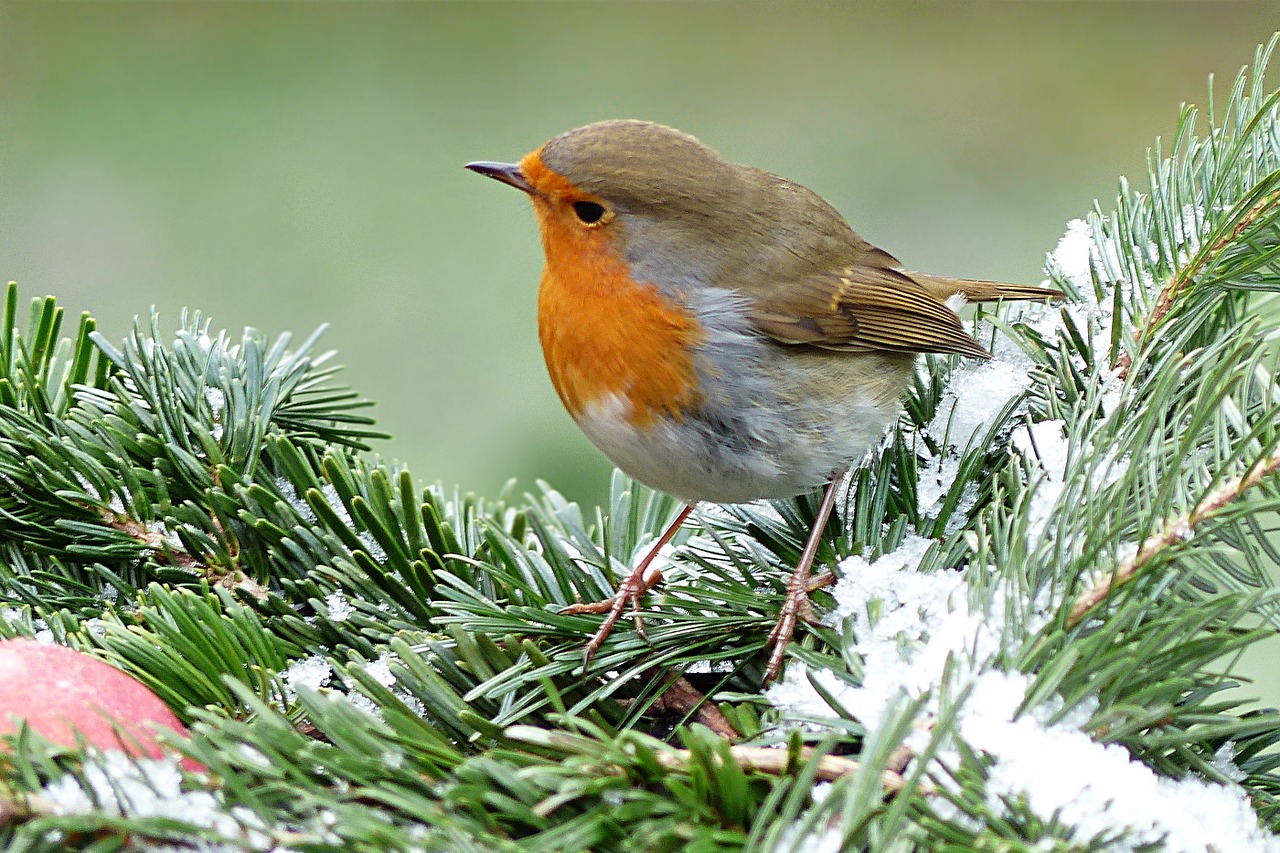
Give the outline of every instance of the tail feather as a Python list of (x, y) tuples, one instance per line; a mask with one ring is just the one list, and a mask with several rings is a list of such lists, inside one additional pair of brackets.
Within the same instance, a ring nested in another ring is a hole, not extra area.
[(952, 296), (961, 295), (967, 300), (977, 302), (1004, 300), (1022, 300), (1059, 299), (1064, 298), (1065, 294), (1059, 290), (1027, 285), (987, 281), (961, 279), (911, 272), (910, 276), (922, 285), (941, 301), (945, 301)]

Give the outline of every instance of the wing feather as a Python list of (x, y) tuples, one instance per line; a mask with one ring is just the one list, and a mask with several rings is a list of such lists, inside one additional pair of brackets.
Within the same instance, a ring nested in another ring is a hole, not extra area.
[[(987, 359), (991, 355), (966, 331), (957, 315), (920, 283), (904, 271), (876, 262), (879, 257), (862, 259), (864, 263), (828, 274), (810, 276), (765, 294), (756, 294), (750, 319), (761, 332), (782, 343), (808, 345), (842, 352), (955, 353)], [(884, 260), (893, 261), (886, 253)]]

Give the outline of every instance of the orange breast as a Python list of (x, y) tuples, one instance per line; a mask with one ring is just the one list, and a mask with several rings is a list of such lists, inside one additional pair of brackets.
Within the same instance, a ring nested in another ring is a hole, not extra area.
[(589, 404), (616, 396), (631, 403), (626, 417), (633, 425), (644, 426), (663, 414), (678, 419), (700, 399), (692, 351), (705, 335), (692, 314), (668, 300), (652, 285), (634, 282), (607, 235), (583, 229), (556, 216), (554, 211), (538, 211), (547, 259), (540, 288), (538, 306), (540, 340), (551, 379), (565, 407), (576, 418)]

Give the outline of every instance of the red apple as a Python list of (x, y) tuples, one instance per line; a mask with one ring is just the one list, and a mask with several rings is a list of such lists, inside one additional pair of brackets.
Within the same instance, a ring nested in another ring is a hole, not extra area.
[[(22, 721), (48, 740), (70, 747), (76, 746), (76, 731), (84, 741), (104, 750), (121, 750), (133, 756), (159, 758), (165, 754), (154, 733), (158, 726), (186, 736), (186, 728), (166, 705), (140, 681), (90, 655), (66, 647), (22, 639), (0, 641), (0, 736), (14, 732)], [(199, 763), (185, 758), (183, 766), (191, 770), (203, 769)]]

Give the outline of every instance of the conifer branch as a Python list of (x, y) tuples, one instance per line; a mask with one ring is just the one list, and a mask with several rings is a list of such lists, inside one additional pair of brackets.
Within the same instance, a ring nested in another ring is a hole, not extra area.
[[(1159, 292), (1155, 305), (1143, 328), (1134, 330), (1135, 341), (1140, 345), (1152, 335), (1171, 309), (1175, 301), (1186, 289), (1209, 262), (1225, 249), (1233, 245), (1259, 217), (1277, 208), (1280, 203), (1280, 189), (1266, 195), (1246, 210), (1231, 228), (1212, 242), (1201, 247), (1196, 253)], [(1126, 352), (1118, 355), (1115, 364), (1118, 381), (1125, 381), (1132, 366), (1132, 356)]]
[(1073, 604), (1068, 620), (1068, 626), (1075, 626), (1091, 611), (1106, 599), (1112, 591), (1128, 581), (1153, 559), (1170, 548), (1190, 539), (1199, 525), (1210, 519), (1268, 476), (1280, 471), (1280, 449), (1254, 464), (1244, 476), (1230, 479), (1201, 499), (1190, 511), (1168, 521), (1156, 532), (1145, 538), (1134, 555), (1121, 561), (1114, 571), (1104, 573), (1096, 579), (1092, 586), (1079, 595)]

